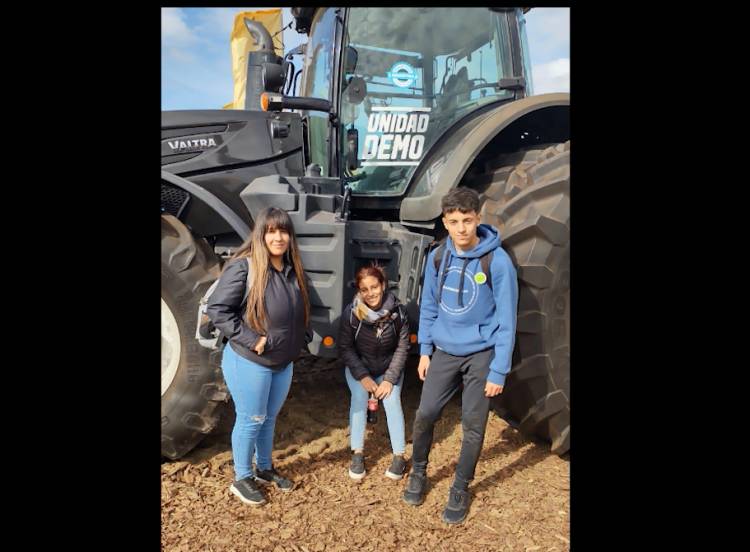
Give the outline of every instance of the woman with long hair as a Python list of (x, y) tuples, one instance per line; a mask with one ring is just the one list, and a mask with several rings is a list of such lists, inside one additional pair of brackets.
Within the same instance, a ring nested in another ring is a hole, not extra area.
[[(207, 305), (207, 315), (229, 341), (223, 350), (222, 371), (235, 405), (236, 419), (231, 437), (235, 474), (230, 490), (246, 504), (263, 505), (266, 500), (257, 483), (274, 484), (282, 491), (292, 491), (293, 482), (283, 477), (273, 468), (271, 456), (276, 418), (286, 399), (292, 381), (293, 365), (309, 338), (308, 330), (310, 313), (308, 292), (293, 225), (287, 212), (270, 206), (260, 212), (251, 235), (227, 262)], [(254, 455), (257, 470), (251, 466)]]
[(382, 400), (386, 415), (393, 455), (392, 463), (385, 473), (386, 477), (396, 480), (403, 478), (405, 443), (404, 419), (400, 396), (404, 377), (404, 366), (408, 355), (409, 341), (409, 327), (405, 312), (395, 295), (387, 291), (387, 279), (383, 268), (377, 265), (361, 267), (355, 275), (355, 283), (359, 291), (353, 302), (344, 308), (340, 325), (339, 346), (340, 354), (345, 363), (345, 377), (351, 392), (350, 415), (350, 445), (353, 453), (348, 476), (358, 481), (365, 476), (364, 454), (365, 424), (369, 395)]

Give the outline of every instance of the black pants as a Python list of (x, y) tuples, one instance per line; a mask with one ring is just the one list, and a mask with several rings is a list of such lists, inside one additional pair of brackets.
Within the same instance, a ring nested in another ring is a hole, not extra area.
[(474, 477), (475, 469), (483, 444), (491, 399), (485, 396), (485, 387), (491, 361), (494, 354), (493, 348), (466, 356), (454, 356), (437, 349), (432, 357), (423, 388), (413, 427), (413, 448), (412, 461), (414, 471), (425, 471), (433, 439), (434, 424), (440, 418), (443, 408), (459, 388), (460, 382), (464, 385), (462, 397), (462, 420), (463, 436), (462, 445), (456, 471), (456, 485), (465, 488)]

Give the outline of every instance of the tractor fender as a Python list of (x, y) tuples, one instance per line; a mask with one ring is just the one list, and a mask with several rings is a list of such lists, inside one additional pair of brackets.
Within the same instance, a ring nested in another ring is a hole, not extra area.
[(251, 229), (235, 212), (216, 196), (199, 185), (189, 180), (171, 173), (165, 170), (161, 170), (161, 178), (173, 185), (182, 189), (190, 195), (195, 197), (203, 202), (217, 213), (239, 236), (243, 241), (250, 234)]
[(428, 152), (409, 186), (409, 191), (401, 203), (400, 218), (403, 223), (432, 221), (441, 214), (441, 199), (447, 192), (456, 187), (475, 158), (490, 142), (516, 121), (528, 120), (530, 125), (545, 127), (547, 112), (555, 114), (546, 125), (553, 137), (549, 141), (561, 142), (569, 139), (568, 117), (570, 101), (570, 93), (554, 93), (534, 96), (503, 104), (458, 124)]

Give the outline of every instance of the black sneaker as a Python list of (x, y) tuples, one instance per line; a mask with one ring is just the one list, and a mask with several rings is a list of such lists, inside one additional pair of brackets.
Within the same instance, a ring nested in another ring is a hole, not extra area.
[(362, 453), (353, 453), (352, 458), (349, 470), (349, 477), (355, 480), (360, 480), (364, 477), (366, 473), (364, 463), (364, 457)]
[(450, 524), (454, 524), (461, 523), (466, 517), (468, 511), (470, 500), (468, 491), (461, 490), (450, 487), (448, 502), (443, 512), (442, 517), (443, 521)]
[(385, 476), (393, 480), (399, 480), (403, 478), (406, 462), (403, 456), (399, 455), (393, 455), (393, 459), (391, 464), (389, 468), (385, 471)]
[(266, 501), (264, 495), (257, 486), (252, 476), (250, 476), (238, 481), (234, 481), (230, 487), (230, 491), (234, 494), (239, 497), (242, 502), (256, 506), (264, 504)]
[(294, 488), (294, 482), (285, 478), (278, 473), (274, 467), (268, 470), (256, 470), (255, 480), (266, 485), (274, 483), (281, 491), (288, 492)]
[(416, 506), (422, 504), (427, 486), (426, 472), (418, 472), (412, 471), (409, 476), (405, 490), (402, 498), (408, 504)]

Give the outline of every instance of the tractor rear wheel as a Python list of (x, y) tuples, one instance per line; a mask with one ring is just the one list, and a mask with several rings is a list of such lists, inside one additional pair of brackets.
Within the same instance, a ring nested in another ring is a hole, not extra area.
[(503, 246), (516, 266), (519, 283), (519, 303), (513, 367), (507, 378), (503, 393), (493, 400), (493, 408), (501, 416), (525, 433), (539, 437), (551, 443), (551, 450), (560, 456), (570, 449), (570, 352), (569, 331), (570, 321), (569, 298), (570, 145), (570, 141), (521, 151), (494, 160), (485, 167), (485, 177), (491, 178), (491, 183), (482, 195), (481, 220), (499, 229)]

